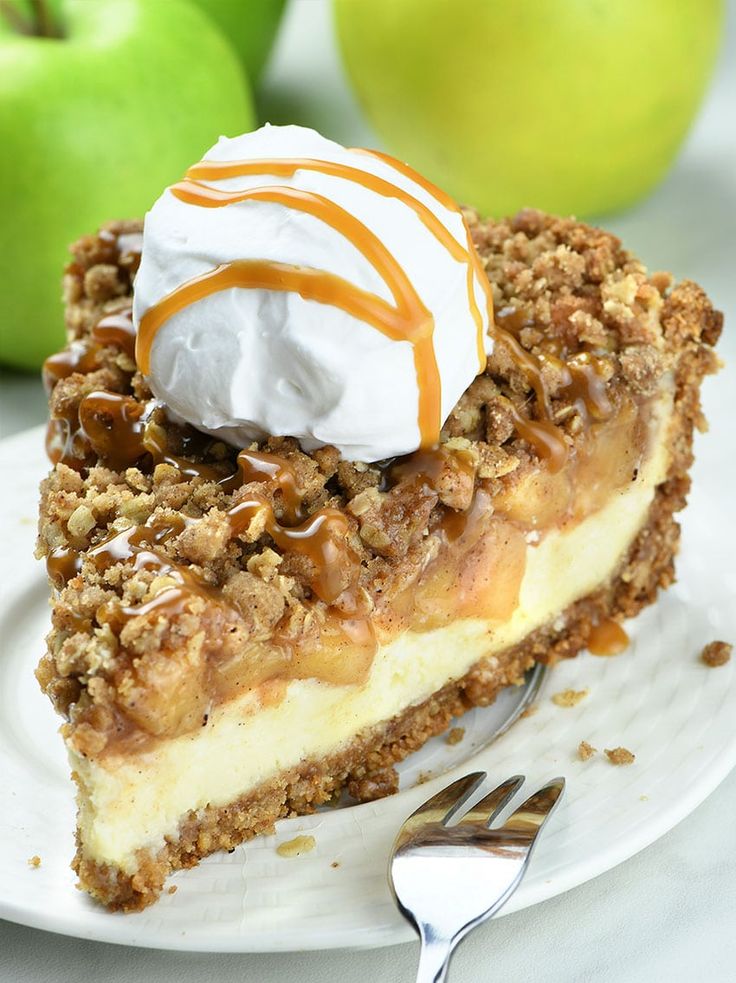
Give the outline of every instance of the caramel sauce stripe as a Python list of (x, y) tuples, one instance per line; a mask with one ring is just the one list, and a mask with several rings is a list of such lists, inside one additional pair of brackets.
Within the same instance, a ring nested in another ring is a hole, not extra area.
[[(466, 237), (467, 248), (465, 252), (468, 265), (468, 291), (471, 308), (477, 310), (474, 291), (471, 287), (475, 274), (485, 296), (489, 328), (489, 332), (493, 333), (494, 319), (493, 293), (479, 255), (473, 243), (469, 227), (461, 211), (460, 213)], [(364, 148), (352, 148), (354, 152), (366, 155), (384, 163), (415, 183), (447, 210), (458, 213), (458, 206), (452, 198), (405, 163), (384, 153)], [(486, 360), (482, 322), (478, 311), (478, 330), (477, 343), (481, 373), (485, 370)]]
[[(484, 371), (486, 362), (483, 319), (475, 297), (474, 274), (478, 274), (478, 278), (486, 296), (489, 324), (493, 318), (492, 295), (478, 256), (471, 239), (467, 224), (463, 218), (467, 247), (463, 247), (435, 214), (424, 203), (396, 184), (370, 172), (341, 163), (307, 158), (286, 158), (251, 161), (203, 161), (189, 168), (186, 177), (200, 188), (207, 188), (200, 182), (263, 174), (279, 177), (292, 177), (299, 170), (313, 171), (351, 181), (384, 197), (394, 198), (412, 210), (453, 259), (467, 265), (467, 282), (468, 300), (472, 316), (476, 324), (479, 374)], [(376, 153), (366, 152), (415, 182), (432, 194), (427, 182), (410, 173), (389, 157)], [(444, 207), (454, 213), (458, 211), (455, 203), (445, 195)], [(181, 196), (187, 193), (186, 181), (177, 186)], [(211, 199), (207, 204), (212, 207), (214, 203)]]
[[(358, 606), (356, 595), (361, 562), (348, 543), (349, 523), (344, 513), (328, 506), (303, 519), (303, 494), (298, 486), (295, 473), (288, 460), (263, 452), (244, 450), (238, 455), (239, 483), (259, 482), (282, 494), (287, 520), (297, 524), (285, 525), (277, 520), (271, 502), (261, 494), (248, 495), (226, 512), (233, 538), (245, 532), (253, 520), (265, 513), (265, 531), (282, 551), (296, 553), (309, 559), (314, 570), (309, 583), (317, 598), (329, 606), (340, 619), (355, 619)], [(177, 582), (164, 588), (165, 597), (158, 601), (158, 595), (138, 606), (109, 603), (100, 614), (103, 619), (120, 627), (129, 619), (165, 608), (171, 613), (179, 612), (187, 598), (196, 595), (223, 603), (218, 591), (187, 567), (160, 551), (159, 547), (199, 520), (178, 515), (169, 520), (157, 520), (112, 533), (87, 551), (87, 557), (101, 573), (114, 564), (132, 562), (132, 570), (152, 570)], [(60, 591), (82, 570), (82, 552), (67, 547), (54, 550), (47, 558), (47, 571), (52, 584)]]

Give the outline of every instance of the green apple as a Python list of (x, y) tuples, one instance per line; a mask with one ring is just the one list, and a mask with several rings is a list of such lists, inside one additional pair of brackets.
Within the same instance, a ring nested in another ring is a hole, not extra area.
[[(221, 134), (234, 135), (254, 126), (251, 96), (238, 59), (220, 32), (194, 4), (181, 0), (59, 0), (46, 4), (4, 4), (0, 11), (0, 130), (3, 139), (0, 157), (0, 292), (3, 296), (0, 323), (0, 362), (33, 369), (64, 340), (59, 284), (69, 242), (111, 218), (142, 216), (165, 186), (179, 178), (189, 164), (198, 159)], [(30, 21), (20, 18), (44, 10), (47, 17)]]
[(346, 69), (367, 117), (392, 153), (403, 158), (461, 201), (492, 215), (509, 214), (526, 205), (564, 214), (593, 215), (620, 209), (642, 197), (661, 179), (687, 132), (705, 90), (717, 49), (724, 5), (718, 0), (403, 0), (334, 0), (336, 27)]
[(285, 0), (194, 0), (212, 19), (222, 30), (240, 56), (248, 77), (253, 83), (257, 82), (266, 63), (283, 11)]

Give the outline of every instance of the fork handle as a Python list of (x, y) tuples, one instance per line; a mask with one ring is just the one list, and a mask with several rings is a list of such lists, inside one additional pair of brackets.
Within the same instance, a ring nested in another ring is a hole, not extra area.
[(446, 980), (450, 960), (454, 947), (454, 941), (434, 936), (425, 937), (422, 933), (420, 957), (417, 973), (416, 983), (442, 983)]

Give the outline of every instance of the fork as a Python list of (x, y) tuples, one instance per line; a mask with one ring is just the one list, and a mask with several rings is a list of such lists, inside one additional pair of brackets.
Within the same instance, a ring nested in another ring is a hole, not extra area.
[(526, 778), (518, 775), (507, 779), (465, 812), (456, 824), (448, 826), (487, 777), (485, 772), (475, 772), (453, 782), (425, 802), (403, 824), (392, 849), (389, 866), (389, 881), (400, 910), (418, 931), (422, 943), (416, 983), (441, 983), (445, 980), (451, 956), (458, 943), (475, 927), (496, 913), (508, 900), (520, 883), (541, 830), (562, 795), (565, 783), (563, 778), (555, 778), (524, 801), (499, 828), (489, 826), (522, 786)]

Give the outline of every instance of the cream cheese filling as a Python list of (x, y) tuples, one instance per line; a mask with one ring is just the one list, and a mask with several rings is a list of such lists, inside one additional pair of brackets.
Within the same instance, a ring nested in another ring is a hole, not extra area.
[(137, 868), (136, 850), (161, 848), (167, 835), (176, 835), (181, 818), (190, 810), (226, 805), (276, 775), (308, 759), (317, 759), (341, 750), (360, 731), (390, 719), (412, 704), (419, 704), (450, 681), (462, 677), (479, 659), (497, 654), (523, 640), (529, 633), (558, 617), (565, 608), (596, 589), (611, 576), (644, 523), (657, 486), (666, 476), (668, 461), (666, 433), (671, 411), (671, 398), (658, 407), (653, 424), (652, 451), (635, 481), (612, 497), (605, 506), (572, 528), (549, 531), (537, 545), (529, 543), (519, 602), (512, 616), (503, 623), (468, 618), (422, 633), (407, 632), (378, 649), (368, 680), (362, 685), (337, 686), (314, 679), (290, 680), (281, 703), (265, 707), (256, 689), (215, 709), (204, 729), (162, 743), (146, 753), (91, 761), (70, 753), (72, 767), (80, 777), (79, 824), (85, 856), (132, 873)]

